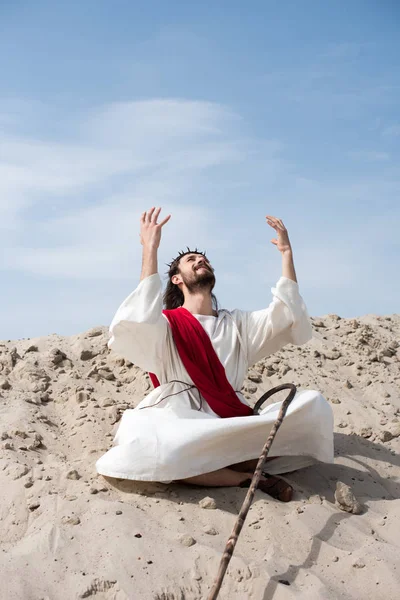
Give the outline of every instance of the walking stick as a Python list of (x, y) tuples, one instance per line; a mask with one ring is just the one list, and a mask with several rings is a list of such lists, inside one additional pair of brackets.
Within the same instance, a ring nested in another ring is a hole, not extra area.
[(278, 416), (272, 428), (261, 454), (252, 478), (252, 480), (231, 534), (226, 544), (225, 549), (220, 562), (219, 570), (212, 589), (207, 600), (216, 600), (218, 596), (224, 577), (250, 507), (257, 487), (261, 477), (266, 458), (268, 454), (273, 441), (286, 413), (288, 407), (296, 393), (296, 388), (294, 384), (287, 383), (273, 388), (264, 394), (257, 402), (254, 408), (254, 414), (259, 414), (259, 410), (263, 403), (273, 394), (284, 389), (290, 389), (290, 393), (283, 402)]

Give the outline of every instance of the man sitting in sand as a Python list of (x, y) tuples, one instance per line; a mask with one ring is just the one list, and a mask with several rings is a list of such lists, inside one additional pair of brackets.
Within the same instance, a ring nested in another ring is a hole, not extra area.
[[(288, 233), (282, 221), (272, 216), (265, 218), (277, 234), (271, 241), (282, 255), (282, 275), (272, 290), (272, 300), (268, 307), (257, 311), (247, 311), (218, 309), (213, 290), (216, 282), (214, 270), (206, 255), (198, 250), (182, 252), (170, 263), (167, 287), (163, 296), (157, 261), (162, 229), (170, 219), (170, 215), (158, 222), (161, 209), (154, 207), (142, 214), (140, 235), (143, 252), (142, 272), (139, 285), (120, 306), (110, 326), (110, 348), (150, 374), (155, 387), (137, 407), (124, 412), (114, 439), (114, 446), (96, 462), (98, 473), (111, 477), (135, 480), (161, 482), (181, 481), (202, 486), (235, 486), (248, 487), (264, 443), (278, 415), (282, 401), (270, 404), (255, 416), (241, 392), (248, 368), (289, 343), (300, 346), (312, 338), (312, 330), (307, 310), (299, 291)], [(331, 407), (323, 396), (316, 390), (298, 390), (271, 448), (267, 469), (257, 487), (273, 497), (286, 502), (292, 498), (293, 487), (275, 474), (293, 471), (320, 461), (333, 463), (333, 420)]]

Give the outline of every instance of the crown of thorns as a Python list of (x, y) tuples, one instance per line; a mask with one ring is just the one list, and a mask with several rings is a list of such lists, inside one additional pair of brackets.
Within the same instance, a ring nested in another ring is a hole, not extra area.
[(171, 263), (167, 263), (167, 265), (169, 269), (184, 256), (190, 254), (198, 254), (203, 255), (206, 259), (206, 255), (205, 252), (200, 251), (196, 248), (195, 250), (190, 250), (188, 246), (186, 251), (181, 251), (176, 258), (173, 259)]

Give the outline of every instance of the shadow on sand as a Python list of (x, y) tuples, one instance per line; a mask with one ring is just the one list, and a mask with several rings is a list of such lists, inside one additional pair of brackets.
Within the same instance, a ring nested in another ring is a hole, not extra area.
[[(294, 500), (304, 500), (315, 494), (320, 494), (334, 509), (336, 482), (341, 481), (351, 486), (354, 493), (363, 505), (364, 513), (369, 509), (365, 504), (384, 499), (388, 501), (400, 498), (400, 484), (390, 478), (390, 468), (400, 466), (400, 456), (393, 454), (385, 445), (371, 441), (355, 434), (334, 433), (336, 464), (319, 463), (297, 471), (283, 475), (293, 486), (295, 491)], [(129, 494), (138, 494), (168, 499), (180, 504), (196, 504), (207, 495), (211, 495), (216, 501), (219, 509), (234, 515), (238, 514), (247, 491), (239, 488), (207, 488), (177, 483), (165, 484), (115, 479), (106, 477), (110, 485), (122, 492)], [(271, 577), (265, 589), (263, 600), (272, 600), (278, 587), (285, 581), (292, 585), (300, 571), (309, 569), (316, 563), (323, 543), (331, 539), (342, 521), (359, 517), (336, 509), (335, 514), (330, 515), (322, 529), (313, 536), (311, 547), (307, 557), (301, 564), (291, 565), (284, 571)], [(257, 490), (254, 501), (261, 499), (266, 500), (266, 511), (269, 503), (277, 501)], [(382, 475), (370, 463), (380, 461), (389, 475)], [(221, 555), (225, 545), (225, 540), (221, 546)]]

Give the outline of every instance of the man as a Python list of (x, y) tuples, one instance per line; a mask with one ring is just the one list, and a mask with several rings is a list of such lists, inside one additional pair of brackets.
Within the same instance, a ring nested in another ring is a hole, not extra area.
[[(257, 311), (220, 310), (212, 293), (215, 283), (214, 270), (205, 254), (196, 250), (181, 253), (170, 263), (168, 283), (164, 296), (166, 311), (162, 311), (163, 299), (157, 259), (162, 230), (171, 215), (158, 222), (161, 209), (154, 207), (142, 214), (140, 235), (143, 252), (141, 280), (138, 286), (119, 308), (110, 326), (110, 348), (151, 374), (155, 389), (135, 408), (124, 412), (114, 439), (114, 446), (96, 462), (97, 472), (112, 477), (163, 482), (180, 481), (203, 486), (248, 486), (267, 436), (278, 415), (281, 402), (271, 404), (255, 416), (240, 391), (249, 367), (289, 343), (300, 345), (312, 338), (312, 331), (308, 313), (299, 291), (288, 233), (281, 220), (270, 215), (265, 218), (277, 234), (271, 241), (282, 255), (282, 276), (272, 290), (273, 298), (268, 308)], [(292, 486), (274, 474), (289, 472), (312, 464), (317, 461), (333, 462), (333, 422), (331, 406), (317, 390), (298, 390), (272, 446), (267, 467), (269, 473), (264, 473), (258, 488), (285, 503), (292, 498)]]

